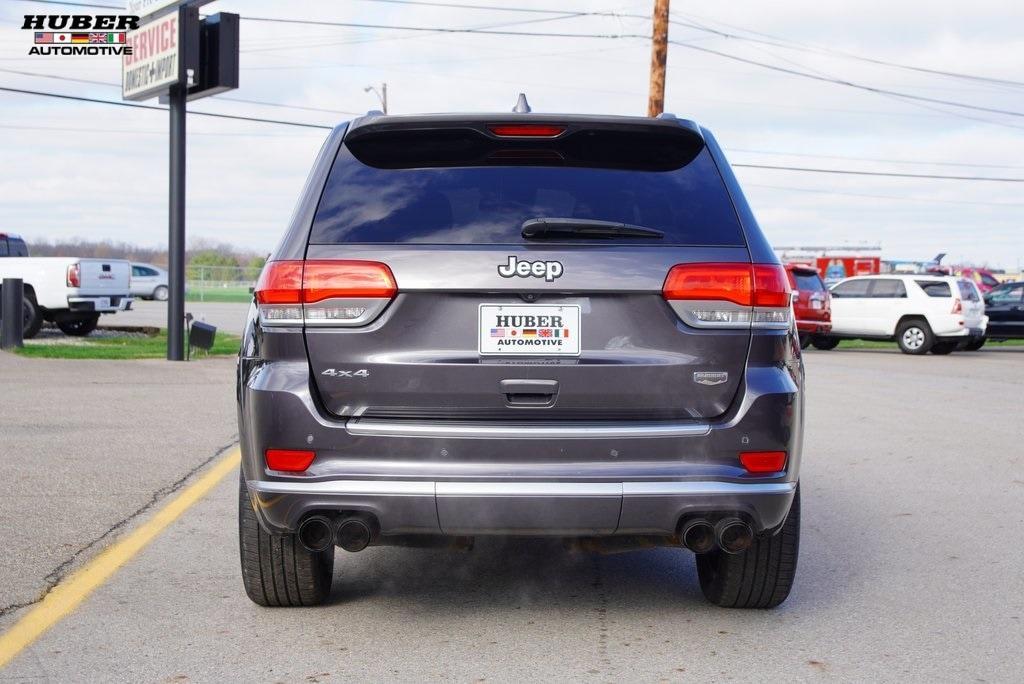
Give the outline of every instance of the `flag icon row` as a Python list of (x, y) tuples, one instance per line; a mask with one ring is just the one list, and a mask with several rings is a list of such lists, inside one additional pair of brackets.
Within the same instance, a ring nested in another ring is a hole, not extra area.
[(34, 44), (124, 44), (126, 40), (124, 32), (101, 32), (79, 33), (60, 33), (36, 32)]

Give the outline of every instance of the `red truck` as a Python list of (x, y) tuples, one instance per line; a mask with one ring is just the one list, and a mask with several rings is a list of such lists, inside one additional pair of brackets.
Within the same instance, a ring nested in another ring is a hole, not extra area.
[(831, 297), (817, 269), (810, 264), (788, 263), (785, 267), (793, 294), (793, 305), (801, 347), (806, 348), (816, 341), (826, 344), (831, 340), (827, 336), (832, 327), (831, 318)]

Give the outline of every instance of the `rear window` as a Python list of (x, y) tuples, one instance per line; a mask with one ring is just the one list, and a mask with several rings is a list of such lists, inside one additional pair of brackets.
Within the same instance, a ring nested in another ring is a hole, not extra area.
[(948, 283), (943, 281), (920, 281), (915, 281), (929, 297), (944, 298), (948, 298), (952, 297), (951, 289)]
[[(536, 218), (580, 218), (631, 224), (663, 231), (664, 239), (616, 238), (615, 244), (744, 246), (743, 234), (723, 180), (706, 148), (681, 167), (669, 158), (654, 164), (624, 156), (618, 151), (607, 159), (599, 154), (577, 158), (572, 166), (531, 157), (507, 162), (493, 154), (482, 164), (467, 163), (453, 152), (454, 157), (407, 169), (390, 156), (385, 164), (369, 165), (355, 156), (347, 144), (341, 148), (330, 173), (315, 216), (310, 239), (313, 244), (366, 243), (501, 244), (527, 242), (521, 235), (523, 221)], [(560, 237), (558, 241), (589, 242), (595, 241)]]
[(799, 291), (822, 292), (825, 290), (824, 286), (819, 276), (815, 273), (803, 273), (794, 271), (795, 289)]
[(959, 280), (958, 284), (961, 298), (966, 301), (976, 302), (981, 300), (973, 283), (963, 280)]

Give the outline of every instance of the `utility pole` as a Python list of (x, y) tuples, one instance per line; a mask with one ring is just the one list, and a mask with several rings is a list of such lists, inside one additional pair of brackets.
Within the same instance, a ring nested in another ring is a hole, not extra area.
[(669, 14), (669, 6), (670, 0), (655, 0), (653, 14), (652, 50), (648, 109), (647, 114), (651, 117), (656, 117), (664, 111), (664, 100), (666, 67), (668, 48)]

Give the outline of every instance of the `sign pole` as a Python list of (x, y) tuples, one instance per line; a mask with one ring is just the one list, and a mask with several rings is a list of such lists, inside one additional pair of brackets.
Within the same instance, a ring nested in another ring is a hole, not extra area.
[[(169, 89), (169, 213), (168, 256), (169, 291), (167, 313), (167, 359), (173, 361), (184, 361), (185, 257), (186, 133), (187, 74), (185, 60), (179, 60), (179, 68), (182, 72), (178, 84)], [(179, 13), (179, 26), (187, 26), (186, 8), (180, 8)], [(179, 40), (184, 43), (189, 37), (188, 30), (180, 30)], [(186, 54), (185, 45), (180, 45), (181, 54)]]

